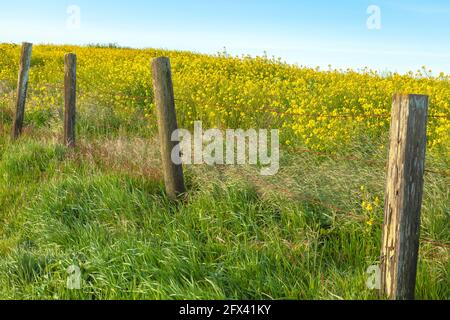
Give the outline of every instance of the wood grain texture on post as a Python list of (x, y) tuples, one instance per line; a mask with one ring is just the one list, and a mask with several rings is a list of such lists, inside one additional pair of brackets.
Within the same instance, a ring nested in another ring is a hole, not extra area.
[(65, 63), (65, 76), (64, 89), (65, 103), (64, 126), (64, 141), (65, 145), (71, 148), (75, 147), (75, 140), (76, 118), (76, 72), (77, 58), (75, 54), (70, 53), (65, 55), (64, 59)]
[(175, 106), (173, 85), (169, 58), (163, 57), (152, 60), (152, 71), (154, 92), (157, 112), (158, 123), (162, 161), (166, 190), (169, 197), (173, 199), (177, 199), (186, 192), (183, 172), (183, 168), (181, 164), (175, 164), (172, 158), (172, 152), (179, 143), (178, 139), (172, 140), (172, 136), (178, 128)]
[(12, 136), (13, 140), (19, 138), (22, 132), (25, 113), (25, 109), (26, 99), (28, 87), (29, 77), (29, 73), (31, 61), (32, 51), (32, 43), (23, 43), (22, 46), (20, 66), (18, 79), (16, 108), (15, 113), (13, 127), (12, 132)]
[(421, 95), (406, 95), (396, 94), (393, 99), (392, 119), (390, 133), (390, 147), (385, 202), (385, 214), (383, 230), (382, 255), (382, 293), (387, 297), (394, 300), (414, 300), (415, 292), (419, 246), (420, 221), (423, 193), (426, 149), (427, 137), (428, 97)]

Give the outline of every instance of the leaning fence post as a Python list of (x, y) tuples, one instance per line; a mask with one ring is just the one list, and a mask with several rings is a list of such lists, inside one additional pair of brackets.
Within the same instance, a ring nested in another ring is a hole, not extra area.
[(75, 147), (75, 138), (76, 116), (76, 70), (77, 58), (75, 54), (70, 53), (65, 55), (65, 76), (64, 87), (65, 103), (64, 126), (64, 141), (65, 145), (71, 148)]
[(428, 97), (421, 95), (406, 95), (396, 94), (393, 99), (392, 119), (390, 133), (390, 148), (385, 203), (385, 215), (383, 229), (382, 256), (382, 293), (388, 298), (395, 300), (414, 300), (415, 292), (419, 246), (420, 220), (423, 193), (426, 147), (427, 139)]
[(176, 164), (172, 159), (172, 152), (179, 142), (172, 140), (172, 135), (178, 128), (175, 106), (172, 78), (169, 58), (163, 57), (152, 60), (152, 69), (154, 93), (157, 110), (158, 124), (161, 149), (162, 162), (166, 189), (167, 194), (170, 198), (175, 199), (186, 192), (184, 181), (183, 169), (181, 164)]
[(18, 81), (17, 94), (16, 109), (13, 126), (12, 135), (13, 141), (19, 138), (22, 132), (25, 111), (26, 97), (28, 88), (29, 74), (32, 52), (32, 44), (24, 42), (22, 45), (21, 57)]

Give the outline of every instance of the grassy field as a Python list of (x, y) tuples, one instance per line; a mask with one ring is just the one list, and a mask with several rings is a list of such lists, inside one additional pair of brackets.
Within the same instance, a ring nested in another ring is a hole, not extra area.
[[(429, 94), (432, 98), (431, 111), (432, 115), (449, 115), (450, 89), (448, 76), (426, 77), (422, 74), (380, 75), (366, 70), (359, 73), (341, 70), (322, 71), (287, 65), (273, 59), (231, 58), (224, 53), (215, 57), (179, 52), (109, 48), (38, 46), (34, 50), (25, 132), (19, 142), (10, 142), (10, 135), (19, 47), (0, 44), (0, 299), (378, 299), (378, 293), (366, 288), (368, 266), (379, 264), (383, 208), (388, 120), (368, 118), (370, 114), (389, 113), (391, 93), (398, 90)], [(282, 128), (281, 170), (277, 176), (260, 177), (258, 168), (247, 166), (191, 166), (186, 168), (188, 196), (183, 203), (173, 203), (166, 197), (162, 181), (149, 66), (150, 57), (169, 54), (173, 62), (175, 90), (181, 126), (189, 127), (196, 118), (219, 128)], [(427, 173), (425, 185), (417, 293), (418, 299), (450, 299), (450, 201), (449, 178), (438, 174)], [(70, 51), (77, 52), (79, 61), (78, 144), (73, 152), (61, 146), (62, 118), (62, 54)], [(449, 171), (449, 119), (430, 119), (428, 167), (436, 171)], [(81, 291), (66, 288), (67, 270), (72, 264), (81, 267), (83, 281)], [(321, 118), (302, 120), (302, 113), (357, 113), (356, 121)], [(261, 109), (268, 106), (289, 115), (280, 116), (275, 110), (268, 113)], [(374, 160), (376, 164), (354, 159)], [(317, 152), (299, 152), (305, 149)]]

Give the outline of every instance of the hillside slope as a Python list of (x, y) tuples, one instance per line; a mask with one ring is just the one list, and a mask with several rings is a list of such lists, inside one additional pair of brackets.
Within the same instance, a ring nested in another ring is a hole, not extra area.
[[(376, 299), (377, 293), (366, 288), (368, 266), (379, 264), (385, 176), (386, 143), (389, 118), (380, 117), (389, 113), (391, 96), (396, 91), (430, 94), (431, 112), (427, 166), (435, 172), (426, 174), (417, 294), (419, 299), (448, 299), (450, 295), (450, 271), (449, 177), (441, 174), (449, 167), (450, 125), (448, 119), (450, 96), (449, 76), (443, 75), (433, 78), (418, 74), (381, 76), (370, 71), (360, 72), (332, 70), (326, 72), (286, 65), (276, 60), (226, 57), (225, 53), (215, 57), (183, 52), (80, 47), (36, 46), (34, 50), (24, 136), (14, 144), (9, 138), (11, 126), (19, 46), (0, 45), (0, 298), (65, 299)], [(274, 177), (261, 177), (257, 168), (249, 166), (188, 166), (186, 172), (189, 192), (186, 202), (172, 203), (165, 195), (161, 176), (149, 63), (151, 58), (160, 55), (171, 56), (180, 127), (191, 128), (194, 120), (202, 120), (205, 126), (224, 128), (278, 128), (282, 130), (281, 171)], [(76, 150), (71, 151), (61, 146), (63, 54), (70, 51), (77, 52), (79, 64), (78, 141)], [(80, 267), (83, 280), (81, 290), (67, 289), (68, 269), (71, 265)]]

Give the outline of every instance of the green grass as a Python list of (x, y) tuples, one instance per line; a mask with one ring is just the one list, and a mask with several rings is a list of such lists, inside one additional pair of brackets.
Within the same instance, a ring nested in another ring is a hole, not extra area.
[[(107, 140), (102, 136), (81, 141), (76, 152), (68, 151), (51, 138), (51, 130), (39, 129), (13, 144), (4, 133), (0, 143), (1, 152), (0, 169), (0, 299), (17, 299), (378, 299), (377, 293), (366, 288), (366, 270), (370, 265), (378, 264), (383, 210), (378, 206), (372, 214), (361, 209), (363, 199), (383, 196), (384, 169), (358, 165), (305, 154), (283, 153), (281, 174), (271, 178), (257, 178), (257, 168), (191, 167), (186, 170), (190, 196), (184, 203), (173, 203), (166, 197), (160, 177), (148, 168), (158, 168), (157, 144), (154, 139), (120, 138)], [(422, 241), (417, 290), (419, 299), (449, 299), (449, 249), (428, 242), (449, 243), (448, 204), (448, 179), (428, 174), (422, 226)], [(81, 267), (83, 281), (81, 290), (66, 289), (67, 270), (72, 264)], [(349, 211), (349, 216), (305, 199), (304, 194)], [(372, 218), (373, 226), (367, 223)]]

